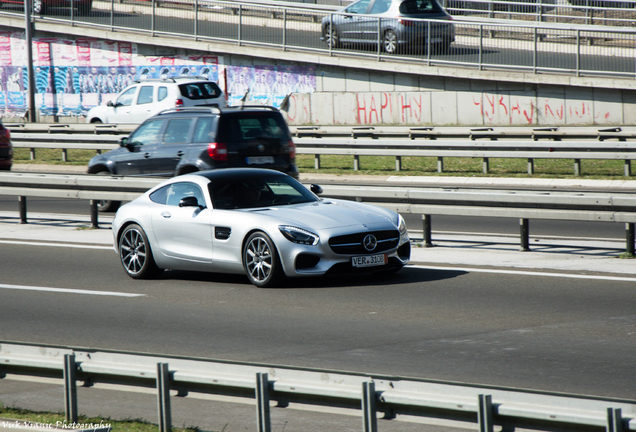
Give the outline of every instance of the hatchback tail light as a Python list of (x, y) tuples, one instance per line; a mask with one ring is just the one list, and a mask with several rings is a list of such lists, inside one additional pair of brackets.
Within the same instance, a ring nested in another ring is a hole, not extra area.
[(10, 140), (10, 133), (9, 129), (6, 128), (0, 125), (0, 134), (5, 136), (6, 138), (6, 139)]
[(175, 107), (177, 108), (182, 107), (184, 106), (184, 102), (183, 99), (179, 98), (175, 100)]
[(212, 160), (224, 162), (228, 160), (227, 144), (223, 143), (210, 143), (208, 146), (208, 155)]

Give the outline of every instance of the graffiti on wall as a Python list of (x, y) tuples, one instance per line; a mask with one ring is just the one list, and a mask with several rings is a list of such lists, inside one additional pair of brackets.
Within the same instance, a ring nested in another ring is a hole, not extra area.
[(279, 108), (287, 96), (296, 93), (313, 93), (316, 88), (315, 68), (310, 66), (226, 66), (228, 105), (239, 105), (244, 102), (262, 105), (270, 105)]
[[(103, 41), (88, 39), (68, 40), (53, 38), (34, 39), (33, 64), (36, 108), (44, 115), (73, 116), (84, 115), (90, 108), (113, 100), (118, 93), (133, 82), (146, 79), (185, 76), (203, 76), (218, 83), (221, 74), (218, 56), (138, 56), (136, 44), (129, 42)], [(26, 62), (26, 44), (22, 33), (2, 32), (0, 36), (0, 110), (3, 116), (24, 116), (27, 109), (28, 74)]]

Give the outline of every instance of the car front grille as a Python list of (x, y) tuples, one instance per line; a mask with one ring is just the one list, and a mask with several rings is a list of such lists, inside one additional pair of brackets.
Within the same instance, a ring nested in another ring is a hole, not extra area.
[[(329, 245), (332, 251), (337, 254), (369, 254), (382, 253), (392, 249), (396, 248), (399, 242), (399, 232), (396, 230), (382, 230), (384, 231), (364, 232), (333, 237), (329, 239)], [(372, 250), (366, 249), (363, 244), (364, 240), (368, 235), (373, 235), (377, 241), (377, 246)]]

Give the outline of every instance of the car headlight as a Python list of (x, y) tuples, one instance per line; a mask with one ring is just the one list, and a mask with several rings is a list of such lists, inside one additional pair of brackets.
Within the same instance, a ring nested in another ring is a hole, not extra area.
[(319, 240), (319, 236), (306, 230), (299, 228), (291, 226), (279, 226), (279, 229), (285, 238), (294, 243), (308, 245), (316, 245)]
[(401, 236), (405, 235), (407, 232), (407, 230), (405, 222), (402, 216), (398, 214), (398, 228)]

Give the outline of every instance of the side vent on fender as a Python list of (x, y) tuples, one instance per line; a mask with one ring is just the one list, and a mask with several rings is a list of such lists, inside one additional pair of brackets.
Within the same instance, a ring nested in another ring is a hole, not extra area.
[(229, 227), (215, 227), (215, 238), (221, 240), (228, 240), (231, 234), (231, 228)]

